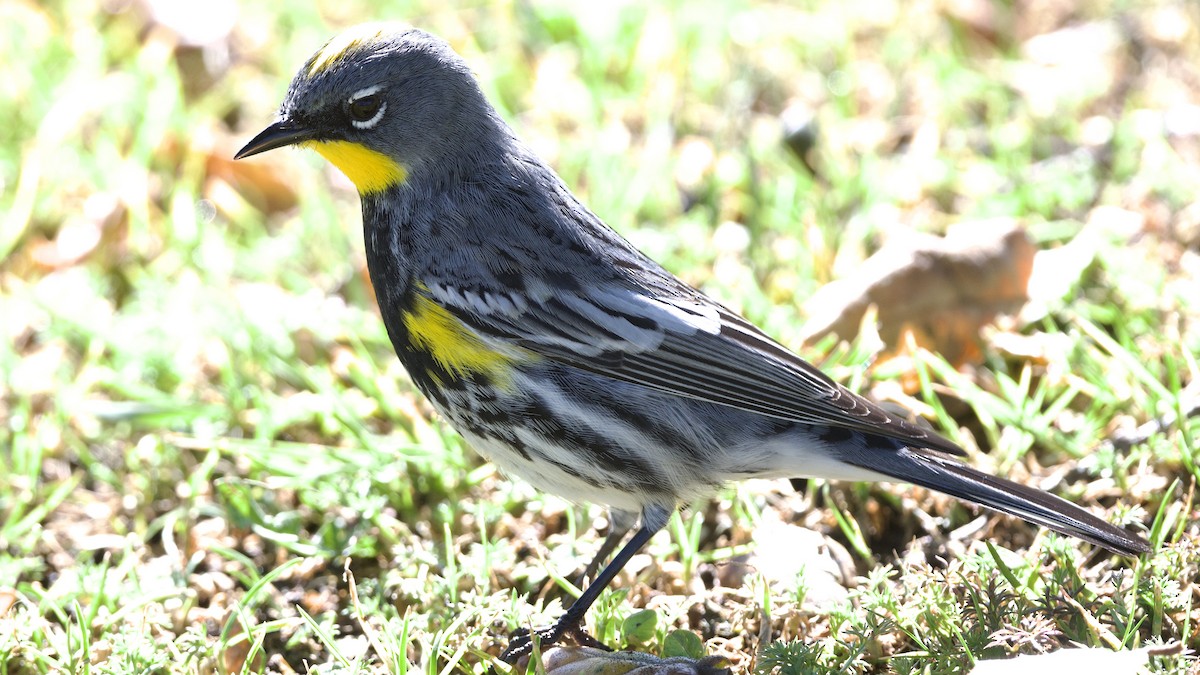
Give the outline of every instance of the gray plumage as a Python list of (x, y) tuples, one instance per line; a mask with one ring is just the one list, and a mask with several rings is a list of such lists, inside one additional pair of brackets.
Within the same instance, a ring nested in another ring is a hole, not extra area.
[[(278, 122), (249, 144), (239, 157), (292, 143), (346, 141), (379, 153), (403, 166), (403, 179), (361, 192), (368, 263), (388, 333), (412, 378), (453, 426), (499, 467), (557, 495), (610, 505), (625, 524), (641, 513), (642, 528), (613, 564), (619, 566), (679, 505), (704, 497), (732, 479), (810, 477), (856, 480), (901, 480), (940, 490), (1131, 556), (1148, 549), (1146, 542), (1059, 498), (976, 471), (949, 456), (964, 454), (956, 444), (892, 414), (841, 387), (736, 314), (682, 282), (630, 245), (579, 202), (554, 172), (534, 155), (488, 103), (466, 65), (443, 41), (420, 31), (385, 32), (318, 53), (296, 76), (282, 105)], [(454, 319), (461, 343), (499, 354), (497, 367), (451, 367), (414, 330), (420, 307), (436, 307)], [(573, 632), (594, 595), (583, 597), (546, 639)]]

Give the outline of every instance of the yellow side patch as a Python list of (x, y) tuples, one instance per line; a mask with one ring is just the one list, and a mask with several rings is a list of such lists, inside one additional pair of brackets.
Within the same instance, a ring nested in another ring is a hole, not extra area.
[(376, 193), (403, 182), (408, 174), (405, 167), (388, 156), (368, 148), (360, 144), (346, 141), (315, 141), (304, 144), (311, 147), (333, 164), (349, 178), (361, 194)]
[(418, 293), (411, 309), (403, 315), (403, 321), (413, 345), (419, 349), (428, 353), (441, 368), (455, 376), (462, 377), (475, 373), (485, 373), (501, 384), (508, 379), (508, 370), (515, 361), (514, 357), (491, 349), (472, 331), (444, 308), (425, 296)]
[(369, 44), (386, 34), (401, 32), (411, 27), (403, 23), (387, 22), (371, 22), (352, 26), (334, 37), (310, 59), (307, 70), (307, 76), (311, 78), (327, 69), (348, 53), (358, 47)]

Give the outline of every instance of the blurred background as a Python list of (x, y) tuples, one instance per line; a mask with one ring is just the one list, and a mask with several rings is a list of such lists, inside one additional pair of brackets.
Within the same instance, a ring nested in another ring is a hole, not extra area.
[(598, 215), (675, 273), (736, 309), (847, 385), (924, 418), (969, 449), (973, 464), (1058, 493), (1148, 533), (1159, 552), (1136, 564), (909, 486), (747, 484), (694, 507), (631, 563), (591, 617), (593, 633), (610, 644), (665, 655), (723, 654), (739, 672), (964, 672), (979, 659), (1038, 653), (1073, 643), (1102, 649), (1160, 647), (1128, 655), (1154, 672), (1186, 672), (1197, 663), (1170, 645), (1197, 647), (1200, 516), (1193, 501), (1200, 422), (1200, 7), (1185, 0), (953, 0), (814, 2), (314, 2), (0, 0), (0, 362), (0, 667), (6, 672), (483, 672), (515, 628), (555, 618), (607, 526), (602, 509), (567, 504), (495, 473), (437, 421), (392, 354), (366, 274), (357, 199), (350, 182), (314, 154), (290, 149), (234, 163), (231, 155), (267, 123), (303, 60), (342, 28), (364, 20), (402, 20), (445, 37), (468, 61), (496, 107)]

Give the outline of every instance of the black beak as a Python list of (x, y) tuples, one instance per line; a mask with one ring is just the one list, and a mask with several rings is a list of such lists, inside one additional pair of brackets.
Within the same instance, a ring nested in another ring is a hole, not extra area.
[(311, 129), (299, 125), (285, 118), (270, 125), (251, 140), (234, 156), (234, 160), (241, 159), (271, 150), (303, 142), (315, 138), (315, 132)]

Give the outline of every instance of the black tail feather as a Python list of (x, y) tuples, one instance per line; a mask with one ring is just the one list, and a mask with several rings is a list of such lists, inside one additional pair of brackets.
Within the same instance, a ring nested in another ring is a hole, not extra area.
[(921, 449), (903, 448), (894, 452), (873, 452), (869, 462), (860, 462), (864, 457), (848, 458), (856, 465), (901, 481), (918, 485), (1005, 513), (1080, 539), (1126, 556), (1135, 557), (1150, 550), (1150, 545), (1145, 539), (1108, 523), (1076, 505), (1054, 495), (979, 471), (957, 461)]

